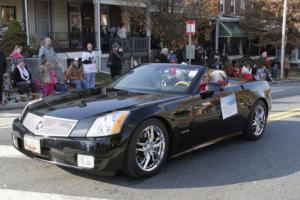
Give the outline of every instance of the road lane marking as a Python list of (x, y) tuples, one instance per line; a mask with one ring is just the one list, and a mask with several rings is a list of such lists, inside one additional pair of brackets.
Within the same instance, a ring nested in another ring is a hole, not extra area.
[(275, 93), (283, 91), (282, 89), (278, 90), (271, 90), (271, 93)]
[(0, 193), (1, 199), (10, 200), (18, 200), (22, 199), (23, 200), (107, 200), (103, 198), (84, 197), (76, 196), (65, 195), (57, 194), (45, 193), (33, 192), (16, 190), (8, 189), (0, 189)]
[(0, 145), (0, 158), (19, 158), (26, 159), (29, 158), (17, 150), (12, 146), (4, 145)]
[(270, 122), (274, 121), (278, 121), (284, 119), (297, 116), (300, 116), (300, 112), (296, 112), (288, 114), (281, 116), (275, 117), (268, 120)]
[(271, 118), (275, 118), (280, 116), (287, 115), (288, 114), (298, 112), (296, 113), (300, 112), (300, 108), (298, 107), (299, 108), (290, 109), (290, 110), (277, 113), (269, 115), (269, 120)]

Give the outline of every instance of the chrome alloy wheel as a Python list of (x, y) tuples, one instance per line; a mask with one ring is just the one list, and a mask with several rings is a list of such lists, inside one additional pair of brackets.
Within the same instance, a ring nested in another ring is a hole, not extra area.
[(263, 132), (266, 122), (266, 115), (264, 107), (261, 105), (257, 105), (254, 112), (254, 116), (252, 122), (252, 129), (253, 133), (255, 136), (259, 136)]
[(151, 171), (158, 167), (162, 160), (164, 156), (166, 151), (165, 146), (166, 146), (165, 137), (163, 131), (160, 127), (153, 125), (151, 125), (147, 127), (140, 133), (137, 143), (136, 150), (136, 161), (140, 169), (144, 171)]

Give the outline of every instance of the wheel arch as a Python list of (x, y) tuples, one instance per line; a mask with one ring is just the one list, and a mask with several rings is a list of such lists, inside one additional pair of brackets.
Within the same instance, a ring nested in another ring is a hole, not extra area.
[(168, 120), (161, 116), (157, 115), (152, 115), (154, 116), (149, 116), (142, 120), (139, 124), (143, 123), (144, 121), (152, 119), (156, 119), (162, 122), (165, 126), (167, 130), (167, 132), (169, 139), (169, 147), (168, 156), (170, 156), (172, 154), (174, 145), (174, 134), (171, 133), (173, 133), (173, 129), (170, 122)]
[(262, 101), (264, 104), (267, 110), (267, 116), (269, 113), (269, 107), (268, 103), (266, 99), (262, 97), (259, 98), (255, 101), (253, 105), (255, 105), (258, 101)]
[(168, 156), (172, 154), (174, 145), (174, 138), (173, 129), (169, 121), (166, 119), (160, 116), (154, 116), (151, 118), (155, 118), (161, 121), (162, 121), (162, 123), (166, 126), (167, 130), (167, 132), (169, 139), (169, 149)]

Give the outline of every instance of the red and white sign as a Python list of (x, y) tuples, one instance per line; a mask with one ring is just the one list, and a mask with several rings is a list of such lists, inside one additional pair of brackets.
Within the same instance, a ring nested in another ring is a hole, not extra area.
[(186, 35), (195, 35), (196, 33), (196, 21), (194, 20), (187, 20), (186, 23)]

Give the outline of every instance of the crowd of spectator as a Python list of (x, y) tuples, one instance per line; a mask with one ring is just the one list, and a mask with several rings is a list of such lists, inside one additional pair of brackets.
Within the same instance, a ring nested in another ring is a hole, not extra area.
[[(40, 47), (38, 56), (39, 62), (40, 79), (33, 77), (22, 53), (22, 47), (17, 45), (10, 54), (11, 64), (6, 73), (6, 60), (4, 55), (0, 53), (0, 104), (4, 104), (2, 99), (3, 75), (8, 73), (13, 83), (21, 96), (26, 96), (31, 90), (32, 99), (37, 98), (39, 93), (45, 96), (53, 95), (56, 92), (65, 92), (72, 88), (77, 90), (95, 87), (96, 67), (96, 56), (93, 51), (93, 45), (90, 43), (87, 44), (86, 49), (80, 58), (74, 58), (69, 66), (65, 69), (59, 60), (53, 47), (51, 37), (44, 38), (44, 44)], [(195, 58), (191, 60), (191, 64), (205, 66), (211, 69), (222, 70), (232, 77), (241, 77), (250, 80), (263, 80), (272, 81), (278, 79), (280, 68), (280, 63), (278, 59), (272, 61), (268, 56), (266, 51), (262, 53), (260, 60), (250, 62), (244, 59), (237, 60), (233, 60), (228, 63), (226, 57), (222, 57), (214, 53), (211, 47), (205, 48), (199, 44), (195, 50)], [(122, 74), (123, 46), (127, 46), (124, 41), (120, 40), (120, 43), (113, 43), (108, 59), (107, 66), (110, 70), (112, 79)], [(162, 48), (158, 56), (156, 61), (161, 63), (184, 64), (188, 63), (185, 53), (185, 45), (181, 43), (178, 47), (169, 49), (167, 48)], [(291, 65), (287, 55), (284, 61), (284, 77), (288, 78)], [(126, 32), (121, 27), (118, 33), (121, 39), (127, 39), (122, 32)]]
[[(191, 60), (191, 64), (206, 66), (211, 69), (223, 70), (226, 71), (227, 75), (233, 77), (242, 77), (249, 80), (264, 80), (271, 81), (279, 79), (280, 65), (281, 65), (280, 61), (276, 58), (273, 60), (270, 59), (266, 51), (263, 52), (259, 60), (252, 60), (248, 61), (245, 59), (235, 60), (231, 60), (229, 64), (227, 61), (226, 56), (222, 57), (212, 52), (211, 48), (205, 49), (200, 45), (198, 45), (195, 51), (195, 58)], [(168, 63), (187, 64), (187, 59), (185, 59), (185, 52), (183, 46), (179, 46), (178, 48), (171, 48), (170, 52), (167, 48), (162, 48), (158, 57), (157, 58), (157, 62), (164, 63)], [(284, 62), (284, 78), (287, 79), (289, 75), (290, 67), (290, 63), (289, 58), (290, 57), (286, 56)]]
[[(0, 105), (6, 104), (2, 96), (3, 83), (12, 85), (9, 87), (4, 87), (12, 89), (16, 88), (21, 100), (25, 101), (28, 99), (34, 99), (40, 96), (47, 96), (68, 91), (68, 90), (73, 89), (77, 90), (89, 88), (94, 88), (96, 84), (96, 56), (93, 50), (93, 45), (90, 43), (87, 44), (86, 52), (85, 50), (80, 58), (73, 58), (70, 65), (65, 69), (63, 65), (58, 58), (56, 53), (52, 45), (52, 39), (48, 37), (44, 39), (44, 44), (40, 47), (38, 56), (39, 64), (38, 70), (41, 77), (33, 77), (31, 72), (32, 66), (29, 67), (23, 55), (21, 46), (16, 46), (9, 56), (10, 58), (10, 62), (6, 62), (6, 57), (0, 51)], [(122, 66), (122, 49), (118, 43), (114, 44), (109, 56), (109, 67), (111, 72), (112, 78), (121, 74)], [(4, 76), (7, 80), (3, 80)]]

